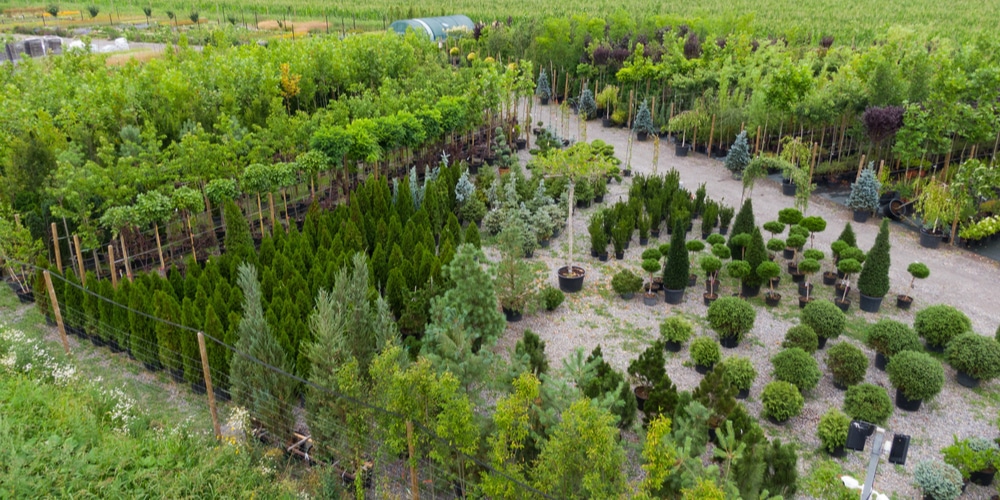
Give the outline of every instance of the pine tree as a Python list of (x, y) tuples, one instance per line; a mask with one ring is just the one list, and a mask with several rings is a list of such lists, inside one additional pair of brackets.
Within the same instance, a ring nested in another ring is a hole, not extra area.
[(888, 292), (890, 284), (888, 275), (891, 262), (890, 251), (891, 247), (889, 239), (889, 219), (883, 219), (880, 230), (872, 247), (868, 253), (859, 276), (857, 285), (860, 292), (870, 297), (884, 297)]
[(664, 266), (663, 283), (665, 288), (671, 290), (683, 290), (687, 285), (689, 278), (690, 267), (689, 256), (685, 243), (685, 233), (688, 222), (686, 218), (677, 221), (672, 232), (670, 246)]
[(461, 319), (464, 329), (472, 334), (478, 352), (478, 346), (489, 346), (502, 334), (506, 327), (506, 320), (497, 307), (497, 298), (492, 280), (481, 264), (486, 262), (486, 256), (472, 245), (464, 244), (459, 246), (453, 259), (441, 272), (453, 286), (441, 297), (434, 300), (432, 306), (432, 318), (444, 318), (444, 309), (450, 307), (454, 309)]
[(433, 308), (431, 322), (427, 325), (421, 347), (421, 355), (429, 359), (439, 373), (449, 372), (457, 378), (468, 394), (479, 394), (492, 360), (491, 352), (487, 349), (480, 349), (474, 331), (469, 330), (463, 317), (463, 313), (453, 305)]
[(175, 374), (181, 374), (183, 369), (182, 356), (181, 336), (175, 324), (180, 324), (182, 320), (181, 306), (172, 295), (161, 290), (157, 290), (154, 294), (153, 299), (155, 310), (154, 316), (160, 321), (155, 321), (154, 329), (157, 343), (159, 360), (163, 367)]
[(242, 264), (239, 269), (237, 281), (244, 297), (243, 316), (239, 323), (236, 350), (254, 358), (250, 359), (243, 356), (234, 356), (231, 361), (231, 387), (234, 401), (248, 410), (251, 416), (262, 423), (273, 443), (286, 443), (295, 422), (292, 415), (294, 387), (289, 378), (271, 369), (267, 365), (289, 372), (292, 368), (284, 352), (273, 336), (264, 318), (256, 269), (251, 264)]
[(751, 240), (746, 252), (745, 257), (746, 262), (750, 265), (751, 270), (748, 276), (741, 281), (749, 287), (759, 286), (763, 283), (763, 279), (757, 274), (757, 267), (768, 258), (767, 250), (761, 233), (759, 228), (754, 226), (751, 232)]
[(751, 161), (751, 158), (747, 141), (747, 134), (745, 130), (739, 133), (731, 147), (725, 159), (725, 167), (730, 171), (737, 174), (742, 173)]
[(478, 249), (482, 248), (481, 247), (481, 242), (479, 229), (478, 225), (474, 223), (470, 223), (466, 230), (464, 238), (464, 243), (469, 244), (473, 246)]
[(728, 244), (734, 260), (739, 260), (740, 251), (738, 246), (733, 244), (733, 237), (742, 234), (750, 234), (756, 226), (753, 211), (752, 200), (748, 198), (744, 202), (733, 223), (730, 233), (730, 238)]
[(515, 347), (515, 352), (518, 357), (525, 359), (529, 368), (531, 373), (537, 376), (548, 372), (549, 364), (544, 351), (545, 347), (545, 342), (535, 333), (528, 329), (524, 332), (522, 339), (518, 341)]

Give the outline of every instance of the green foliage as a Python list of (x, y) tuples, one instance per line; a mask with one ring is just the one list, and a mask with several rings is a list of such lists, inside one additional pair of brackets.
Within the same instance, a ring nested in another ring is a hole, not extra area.
[(470, 223), (466, 230), (463, 241), (464, 243), (472, 246), (478, 249), (481, 249), (481, 242), (479, 229), (477, 224), (473, 223)]
[(764, 283), (765, 278), (759, 275), (757, 271), (759, 267), (765, 262), (769, 262), (767, 251), (759, 228), (754, 227), (751, 232), (751, 240), (747, 248), (744, 259), (751, 266), (751, 271), (749, 275), (742, 280), (743, 284), (750, 286), (759, 286)]
[(687, 286), (690, 269), (689, 256), (684, 241), (687, 219), (674, 224), (674, 229), (671, 235), (670, 248), (667, 252), (663, 278), (664, 288), (671, 290), (682, 290)]
[(813, 329), (809, 325), (801, 324), (791, 327), (786, 333), (784, 339), (781, 345), (782, 348), (800, 348), (810, 354), (814, 353), (818, 348), (818, 337)]
[(737, 136), (728, 153), (725, 159), (725, 167), (730, 171), (734, 173), (742, 173), (747, 166), (751, 162), (751, 158), (747, 140), (747, 136), (746, 131), (741, 131)]
[(963, 333), (970, 331), (972, 327), (970, 319), (961, 311), (949, 305), (940, 304), (927, 307), (916, 313), (914, 321), (914, 329), (919, 336), (925, 339), (929, 346), (946, 347), (954, 338)]
[(541, 293), (545, 309), (549, 311), (553, 311), (561, 305), (565, 299), (565, 294), (557, 288), (550, 286), (546, 286)]
[(642, 289), (643, 279), (630, 270), (628, 269), (623, 269), (615, 274), (611, 282), (613, 290), (620, 295), (625, 295), (637, 292)]
[(779, 216), (778, 220), (779, 222), (788, 226), (798, 225), (803, 218), (802, 212), (795, 208), (788, 207), (779, 211)]
[(928, 277), (930, 273), (930, 271), (927, 265), (919, 262), (912, 262), (907, 268), (907, 272), (910, 273), (913, 278), (920, 279), (924, 279)]
[(611, 413), (618, 418), (618, 427), (627, 428), (631, 426), (635, 419), (637, 409), (635, 397), (623, 374), (613, 369), (603, 358), (600, 346), (597, 346), (587, 358), (586, 363), (593, 370), (590, 374), (577, 381), (577, 385), (588, 398), (597, 400), (605, 407), (610, 409)]
[(838, 337), (843, 331), (846, 324), (846, 317), (842, 311), (832, 302), (825, 300), (814, 300), (807, 305), (803, 310), (800, 317), (801, 323), (810, 327), (820, 337), (830, 339)]
[(831, 408), (824, 413), (819, 422), (817, 429), (817, 434), (820, 440), (822, 448), (828, 452), (832, 453), (837, 447), (842, 447), (846, 444), (849, 426), (850, 427), (851, 419), (841, 411), (835, 408)]
[[(496, 289), (496, 297), (503, 308), (513, 311), (530, 313), (534, 311), (534, 274), (523, 258), (526, 252), (524, 241), (528, 234), (523, 226), (512, 224), (505, 227), (501, 232), (498, 239), (501, 252), (501, 260), (494, 265), (496, 277), (495, 285)], [(638, 278), (639, 284), (636, 288), (641, 287), (641, 278)], [(473, 248), (476, 253), (480, 251)]]
[(886, 368), (890, 382), (895, 387), (901, 390), (909, 400), (930, 400), (940, 392), (944, 384), (944, 372), (940, 362), (936, 360), (928, 354), (922, 352), (904, 351), (892, 356)]
[(726, 368), (723, 374), (723, 378), (737, 390), (749, 390), (757, 376), (757, 372), (753, 364), (748, 358), (737, 356), (731, 356), (722, 360), (721, 364)]
[(756, 317), (756, 311), (749, 303), (736, 297), (721, 297), (708, 307), (707, 319), (711, 327), (722, 337), (733, 337), (741, 340), (753, 327)]
[(850, 222), (847, 222), (844, 228), (838, 237), (836, 241), (842, 241), (850, 247), (857, 247), (856, 237)]
[(774, 368), (773, 375), (775, 379), (791, 383), (797, 387), (799, 391), (804, 393), (815, 388), (822, 376), (816, 360), (808, 353), (800, 348), (787, 348), (772, 356), (771, 361)]
[(480, 264), (487, 261), (481, 251), (470, 245), (464, 244), (460, 246), (451, 262), (441, 270), (442, 274), (453, 286), (441, 296), (432, 300), (432, 317), (441, 317), (445, 308), (453, 308), (461, 320), (463, 328), (473, 336), (473, 341), (482, 345), (491, 345), (503, 332), (506, 327), (506, 320), (497, 307), (497, 298), (492, 280)]
[(869, 361), (868, 357), (857, 347), (847, 342), (840, 342), (828, 349), (825, 360), (828, 368), (832, 374), (835, 382), (845, 386), (856, 385), (864, 380)]
[(597, 113), (597, 104), (592, 90), (586, 87), (580, 94), (578, 108), (580, 113), (585, 119), (589, 119), (595, 117)]
[(618, 441), (618, 432), (614, 425), (614, 418), (588, 400), (578, 400), (563, 412), (561, 421), (553, 430), (550, 438), (543, 446), (535, 473), (535, 487), (544, 493), (565, 499), (598, 498), (618, 497), (626, 491), (627, 481), (624, 471), (625, 453)]
[(950, 465), (940, 461), (925, 460), (918, 463), (914, 469), (914, 484), (920, 488), (925, 497), (931, 500), (953, 500), (959, 497), (962, 493), (963, 480), (960, 471)]
[(946, 358), (949, 364), (958, 371), (963, 372), (976, 379), (983, 380), (990, 380), (1000, 376), (1000, 344), (993, 338), (980, 335), (974, 332), (967, 332), (957, 336), (949, 343), (945, 353)]
[(857, 181), (851, 185), (851, 191), (846, 201), (846, 205), (853, 210), (859, 211), (874, 212), (879, 209), (879, 204), (881, 184), (877, 178), (873, 168), (873, 162), (870, 162), (868, 166), (863, 169)]
[(959, 440), (957, 436), (953, 436), (954, 443), (941, 450), (946, 463), (956, 468), (961, 472), (963, 479), (968, 480), (971, 473), (995, 469), (1000, 463), (1000, 447), (995, 441), (979, 437), (975, 437)]
[(735, 211), (732, 207), (725, 206), (719, 208), (719, 225), (720, 229), (728, 228), (730, 227), (730, 223), (733, 219)]
[(535, 94), (542, 99), (550, 99), (552, 96), (552, 91), (548, 76), (545, 69), (541, 68), (535, 88)]
[(640, 385), (652, 386), (659, 381), (666, 375), (664, 353), (664, 346), (658, 342), (654, 342), (643, 351), (637, 358), (630, 361), (627, 371), (628, 374), (636, 379)]
[(893, 412), (893, 403), (885, 388), (873, 384), (863, 383), (848, 387), (844, 401), (844, 411), (852, 418), (880, 425), (884, 425)]
[[(741, 254), (738, 247), (733, 242), (733, 238), (742, 234), (750, 234), (756, 226), (754, 219), (753, 208), (751, 199), (747, 198), (743, 203), (733, 223), (730, 234), (730, 239), (728, 245), (733, 256)], [(720, 218), (723, 216), (720, 212)]]
[(698, 337), (691, 342), (690, 349), (691, 358), (698, 365), (706, 367), (710, 367), (721, 360), (721, 350), (717, 342), (708, 337)]
[(882, 223), (874, 244), (868, 254), (858, 279), (858, 288), (861, 293), (873, 297), (884, 297), (889, 289), (890, 247), (889, 236), (889, 221), (886, 217)]
[(227, 253), (232, 255), (238, 259), (245, 258), (254, 253), (253, 241), (249, 224), (237, 205), (231, 201), (226, 201), (224, 207), (224, 220), (226, 224), (225, 243)]
[(153, 298), (155, 317), (164, 321), (155, 321), (155, 333), (159, 350), (159, 363), (168, 370), (177, 371), (182, 371), (181, 340), (181, 333), (178, 327), (172, 325), (181, 323), (181, 308), (174, 296), (159, 290), (154, 293)]
[(761, 395), (761, 400), (763, 408), (762, 414), (766, 417), (772, 418), (780, 422), (787, 420), (800, 414), (804, 405), (804, 399), (795, 385), (788, 382), (778, 380), (770, 383), (765, 386)]
[(907, 325), (892, 319), (884, 318), (866, 328), (866, 345), (885, 356), (890, 358), (899, 352), (907, 350), (922, 352), (923, 347), (916, 332)]
[(660, 338), (665, 341), (669, 341), (682, 343), (688, 340), (694, 334), (694, 328), (690, 321), (682, 316), (674, 315), (666, 318), (662, 321), (659, 328), (660, 334)]
[(515, 354), (521, 358), (527, 358), (531, 373), (537, 376), (548, 372), (549, 364), (544, 351), (545, 347), (545, 342), (535, 333), (528, 329), (526, 329), (521, 340), (518, 341), (515, 347)]

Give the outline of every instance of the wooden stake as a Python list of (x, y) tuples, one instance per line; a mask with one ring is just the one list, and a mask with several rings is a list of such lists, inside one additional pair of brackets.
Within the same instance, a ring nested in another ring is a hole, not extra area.
[(194, 236), (193, 238), (193, 233), (192, 226), (190, 220), (190, 215), (185, 216), (187, 226), (189, 233), (190, 242), (192, 246), (192, 257), (197, 261), (197, 257)]
[(154, 223), (154, 230), (157, 246), (160, 263), (160, 269), (163, 270), (165, 269), (165, 263), (163, 255), (161, 243), (160, 236), (158, 232), (158, 223)]
[(860, 158), (858, 169), (856, 176), (856, 183), (860, 176), (866, 157), (865, 154), (862, 154)]
[(123, 235), (120, 233), (119, 235), (123, 256), (126, 272), (127, 277), (130, 282), (133, 280), (133, 276), (131, 268), (130, 261), (127, 251), (127, 248), (125, 244)]
[(755, 140), (754, 153), (755, 157), (758, 153), (760, 148), (761, 138), (761, 127), (762, 126), (758, 125)]
[(56, 294), (54, 289), (49, 271), (45, 270), (43, 273), (52, 309), (66, 354), (70, 355), (70, 350), (67, 336)]
[(99, 255), (98, 253), (95, 249), (92, 253), (95, 266), (95, 274), (97, 278), (97, 279), (101, 279), (100, 266)]
[(218, 418), (215, 398), (214, 395), (206, 346), (203, 333), (199, 331), (197, 335), (203, 370), (204, 379), (210, 410), (214, 430), (216, 439), (221, 439), (221, 430)]
[(76, 252), (77, 261), (79, 268), (79, 275), (82, 285), (86, 285), (85, 279), (86, 279), (83, 261), (81, 248), (80, 247), (80, 241), (78, 236), (74, 234), (73, 236), (73, 240)]
[(15, 226), (19, 227), (21, 226), (20, 215), (18, 214), (14, 214), (14, 216)]
[(115, 266), (115, 261), (113, 245), (109, 243), (108, 248), (108, 254), (109, 262), (112, 284), (114, 288), (117, 288), (117, 276)]
[(51, 230), (54, 247), (56, 261), (57, 271), (61, 274), (63, 270), (60, 247), (59, 242), (57, 228), (55, 221), (51, 225)]
[(256, 196), (257, 200), (259, 217), (259, 221), (260, 227), (261, 235), (262, 239), (264, 234), (263, 213), (261, 199), (259, 191)]
[(408, 447), (409, 455), (412, 497), (413, 500), (419, 500), (419, 485), (415, 462), (415, 447), (413, 435), (413, 424), (411, 420), (407, 420), (406, 424)]
[[(268, 195), (269, 209), (270, 213), (272, 233), (273, 235), (276, 219), (276, 214), (274, 204), (274, 200), (273, 193), (269, 191)], [(376, 165), (376, 172), (378, 169)]]
[(707, 154), (711, 159), (711, 152), (713, 140), (716, 117), (715, 113), (712, 116), (712, 120), (710, 129), (710, 133), (708, 141), (707, 150), (706, 148)]

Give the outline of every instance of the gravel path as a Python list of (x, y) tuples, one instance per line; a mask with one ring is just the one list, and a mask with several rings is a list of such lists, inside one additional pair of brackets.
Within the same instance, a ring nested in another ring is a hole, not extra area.
[[(707, 309), (698, 298), (704, 282), (689, 290), (682, 305), (670, 306), (661, 302), (653, 307), (645, 306), (640, 297), (624, 302), (610, 288), (611, 275), (626, 266), (641, 274), (639, 255), (643, 250), (634, 239), (623, 260), (602, 263), (590, 257), (586, 226), (593, 208), (578, 211), (574, 223), (576, 238), (575, 257), (588, 271), (583, 292), (568, 296), (565, 304), (552, 313), (544, 312), (510, 325), (500, 347), (511, 348), (527, 328), (541, 335), (553, 368), (561, 366), (561, 360), (579, 347), (588, 352), (600, 344), (608, 362), (622, 371), (658, 334), (658, 323), (671, 314), (683, 314), (695, 322), (697, 335), (714, 335), (702, 319)], [(916, 233), (894, 227), (892, 233), (891, 291), (879, 315), (858, 312), (856, 291), (848, 320), (853, 339), (843, 335), (840, 340), (857, 344), (873, 359), (875, 354), (856, 340), (865, 324), (887, 316), (912, 324), (914, 312), (932, 303), (948, 303), (968, 314), (977, 333), (993, 335), (999, 318), (997, 293), (982, 293), (1000, 280), (998, 263), (952, 247), (931, 250), (919, 247)], [(956, 385), (954, 370), (945, 365), (947, 382), (944, 391), (914, 414), (896, 410), (887, 427), (888, 431), (912, 436), (906, 467), (892, 467), (883, 459), (875, 490), (903, 498), (920, 498), (919, 491), (911, 485), (913, 466), (924, 458), (940, 458), (939, 449), (952, 443), (952, 435), (995, 437), (1000, 398), (993, 382), (974, 392)], [(786, 273), (780, 287), (784, 298), (781, 306), (769, 311), (758, 297), (758, 317), (754, 330), (737, 349), (723, 349), (723, 356), (738, 355), (751, 358), (760, 374), (746, 403), (751, 414), (760, 415), (759, 391), (771, 380), (770, 356), (778, 352), (786, 329), (798, 323), (797, 292)], [(820, 351), (815, 355), (825, 373), (818, 387), (807, 395), (803, 414), (780, 427), (761, 420), (769, 435), (800, 444), (800, 473), (805, 474), (811, 461), (823, 456), (815, 433), (819, 418), (828, 408), (842, 406), (844, 393), (834, 388)], [(739, 209), (742, 187), (719, 162), (700, 154), (678, 159), (672, 144), (661, 143), (658, 173), (674, 168), (680, 172), (683, 185), (693, 192), (702, 183), (706, 183), (709, 197)], [(829, 246), (852, 216), (846, 208), (814, 195), (806, 213), (823, 217), (829, 223), (826, 231), (817, 235), (815, 245), (829, 256)], [(778, 210), (792, 205), (792, 198), (781, 195), (779, 184), (766, 180), (759, 181), (752, 194), (757, 224), (776, 219)], [(687, 344), (681, 352), (668, 356), (667, 371), (680, 390), (692, 390), (702, 378), (690, 365)], [(910, 312), (896, 310), (893, 297), (908, 287), (907, 264), (919, 260), (928, 263), (932, 276), (918, 283), (914, 292), (915, 302)], [(565, 264), (569, 242), (565, 231), (546, 249), (537, 249), (535, 258), (549, 267), (547, 282), (558, 287), (555, 270)], [(627, 132), (623, 129), (603, 129), (598, 121), (588, 122), (587, 140), (600, 139), (613, 145), (624, 165), (627, 148)], [(653, 142), (634, 143), (631, 163), (634, 173), (653, 174)], [(864, 224), (853, 223), (859, 247), (866, 250), (873, 244), (880, 220), (876, 219)], [(840, 462), (847, 473), (861, 479), (867, 466), (868, 453), (852, 453)], [(626, 198), (631, 179), (625, 179), (621, 184), (611, 183), (605, 200), (609, 203)], [(970, 485), (963, 498), (988, 499), (995, 493), (995, 489)], [(892, 389), (885, 373), (870, 367), (865, 381)], [(533, 121), (550, 122), (549, 108), (535, 108)], [(832, 289), (817, 282), (815, 296), (832, 298)], [(578, 139), (581, 135), (574, 115), (567, 136)], [(734, 290), (734, 283), (724, 282), (723, 294)], [(667, 241), (665, 231), (659, 242), (651, 239), (651, 245)], [(521, 152), (522, 163), (530, 158), (526, 151)], [(556, 109), (553, 124), (560, 124)]]

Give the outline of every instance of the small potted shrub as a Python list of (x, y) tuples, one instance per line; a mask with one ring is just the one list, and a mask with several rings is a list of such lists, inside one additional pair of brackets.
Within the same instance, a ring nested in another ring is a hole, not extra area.
[(909, 286), (909, 290), (907, 294), (902, 294), (897, 296), (897, 306), (899, 309), (908, 310), (912, 304), (913, 300), (911, 295), (916, 279), (926, 279), (930, 273), (929, 269), (925, 264), (918, 262), (912, 262), (907, 268), (907, 270), (911, 276), (911, 281)]
[(633, 130), (636, 134), (637, 141), (643, 142), (646, 141), (649, 134), (656, 134), (657, 130), (653, 123), (649, 107), (645, 101), (642, 101), (635, 117), (633, 124)]
[(893, 412), (893, 403), (887, 391), (882, 387), (872, 384), (864, 383), (848, 387), (844, 401), (844, 411), (851, 418), (880, 425), (884, 425)]
[(862, 311), (875, 313), (879, 311), (883, 299), (889, 290), (889, 282), (890, 254), (891, 246), (889, 240), (889, 219), (883, 219), (880, 230), (872, 247), (866, 257), (858, 278), (858, 289), (860, 293), (860, 300), (859, 307)]
[(896, 389), (896, 407), (908, 411), (917, 411), (923, 401), (931, 399), (940, 392), (944, 384), (944, 370), (939, 362), (926, 353), (910, 351), (904, 351), (893, 356), (886, 368), (890, 382)]
[(971, 322), (967, 316), (957, 309), (948, 305), (941, 304), (929, 306), (917, 312), (914, 322), (914, 329), (919, 336), (925, 340), (928, 350), (935, 352), (943, 352), (951, 340), (961, 334), (971, 330)]
[(783, 350), (771, 357), (771, 362), (774, 368), (773, 373), (774, 379), (791, 383), (802, 393), (809, 391), (816, 387), (822, 375), (817, 362), (811, 355), (800, 348), (792, 348)]
[(1000, 446), (994, 441), (978, 437), (968, 438), (960, 441), (957, 437), (953, 437), (954, 441), (953, 445), (941, 449), (945, 463), (953, 466), (959, 470), (963, 478), (981, 486), (991, 486), (997, 469), (1000, 464)]
[(866, 333), (866, 345), (876, 351), (875, 368), (884, 371), (889, 359), (896, 354), (905, 350), (922, 351), (923, 347), (916, 332), (906, 324), (890, 319), (884, 318), (869, 326)]
[(859, 348), (847, 342), (839, 342), (828, 350), (825, 361), (833, 377), (834, 386), (845, 391), (849, 386), (858, 384), (864, 380), (868, 365), (868, 358)]
[[(647, 306), (654, 306), (657, 304), (658, 300), (656, 293), (653, 289), (653, 274), (660, 270), (660, 264), (658, 259), (648, 258), (644, 258), (641, 264), (644, 271), (646, 271), (649, 276), (649, 281), (644, 293), (643, 300)], [(652, 251), (659, 255), (658, 249), (650, 248)]]
[(957, 380), (960, 385), (970, 388), (974, 388), (979, 386), (980, 381), (993, 379), (1000, 376), (1000, 344), (993, 338), (983, 336), (973, 332), (967, 332), (956, 337), (950, 342), (945, 352), (948, 363), (957, 370)]
[(612, 288), (617, 293), (625, 300), (629, 300), (633, 298), (635, 293), (642, 289), (643, 282), (642, 278), (637, 275), (629, 269), (623, 269), (614, 275), (612, 279)]
[[(698, 264), (707, 277), (705, 280), (705, 292), (704, 296), (706, 306), (711, 306), (719, 296), (715, 291), (716, 287), (719, 286), (719, 269), (722, 269), (722, 260), (714, 255), (704, 255), (698, 260)], [(724, 245), (721, 246), (729, 252), (729, 248)]]
[(861, 223), (866, 222), (873, 213), (878, 210), (880, 197), (879, 192), (881, 185), (875, 174), (873, 167), (874, 162), (870, 162), (868, 166), (863, 169), (857, 181), (851, 185), (851, 191), (849, 196), (846, 201), (846, 205), (853, 210), (853, 221)]
[(774, 290), (774, 279), (778, 277), (781, 271), (779, 265), (769, 260), (766, 260), (759, 264), (756, 271), (758, 276), (768, 282), (769, 288), (765, 295), (765, 302), (768, 306), (772, 307), (776, 306), (780, 303), (781, 295)]
[(687, 249), (684, 242), (685, 227), (686, 221), (682, 219), (675, 224), (671, 237), (670, 246), (666, 254), (663, 276), (665, 302), (669, 304), (679, 304), (683, 301), (684, 291), (689, 282), (690, 263)]
[(804, 398), (793, 384), (779, 380), (767, 384), (762, 391), (761, 399), (763, 410), (761, 415), (767, 418), (772, 422), (779, 425), (800, 414), (804, 405)]
[(721, 351), (718, 343), (711, 339), (703, 336), (696, 339), (691, 342), (690, 351), (692, 359), (695, 363), (695, 368), (698, 373), (704, 374), (708, 373), (721, 358)]
[(628, 365), (627, 373), (637, 381), (634, 391), (639, 411), (643, 411), (645, 403), (654, 385), (666, 375), (663, 347), (659, 342), (655, 342)]
[(925, 500), (954, 500), (962, 494), (963, 484), (963, 479), (959, 470), (943, 461), (933, 460), (926, 460), (918, 463), (914, 470), (914, 483), (922, 492)]
[[(850, 248), (849, 244), (841, 240), (836, 240), (831, 245), (831, 251), (834, 258), (833, 261), (834, 266), (839, 262), (841, 253), (848, 248)], [(825, 271), (823, 274), (823, 284), (832, 286), (837, 284), (838, 279), (838, 275), (834, 267), (834, 271)]]
[(548, 311), (553, 311), (563, 303), (565, 299), (565, 294), (557, 288), (552, 286), (547, 286), (542, 290), (541, 294), (545, 309)]
[(809, 325), (801, 324), (790, 328), (786, 333), (783, 341), (781, 347), (786, 349), (793, 348), (800, 348), (810, 354), (818, 350), (818, 337), (813, 329)]
[(731, 348), (737, 347), (742, 339), (753, 327), (756, 317), (756, 310), (747, 302), (735, 297), (723, 297), (712, 303), (708, 308), (707, 317), (709, 324), (719, 335), (719, 341), (724, 347)]
[(588, 230), (590, 237), (591, 251), (591, 255), (598, 258), (602, 261), (607, 261), (608, 257), (607, 247), (609, 242), (607, 233), (604, 230), (604, 215), (603, 211), (597, 211), (591, 218), (588, 226)]
[[(700, 240), (690, 240), (685, 243), (685, 246), (690, 254), (689, 263), (694, 261), (695, 254), (704, 250), (705, 248), (705, 243)], [(688, 286), (693, 288), (697, 283), (697, 275), (692, 272), (689, 276)]]
[(735, 215), (735, 209), (732, 207), (725, 206), (727, 207), (720, 207), (719, 212), (719, 234), (723, 235), (727, 234), (731, 223)]
[(579, 114), (583, 120), (590, 120), (597, 117), (597, 105), (593, 91), (586, 87), (580, 94), (578, 108)]
[(837, 408), (830, 408), (827, 412), (822, 415), (818, 424), (817, 432), (821, 445), (822, 449), (834, 457), (843, 457), (847, 454), (844, 449), (851, 421), (849, 417)]
[[(813, 275), (821, 269), (821, 265), (817, 259), (809, 258), (805, 258), (798, 264), (798, 270), (804, 277)], [(799, 301), (800, 308), (805, 308), (806, 305), (813, 300), (811, 293), (813, 286), (811, 280), (805, 279), (804, 283), (800, 283), (798, 289), (800, 294)], [(811, 249), (806, 252), (819, 251)]]
[(746, 399), (749, 395), (749, 391), (757, 376), (757, 372), (753, 364), (748, 358), (736, 356), (732, 356), (724, 359), (721, 363), (726, 367), (722, 377), (734, 387), (738, 392), (735, 397), (738, 399)]
[(552, 95), (552, 90), (550, 85), (548, 76), (544, 68), (542, 68), (539, 74), (536, 86), (536, 90), (535, 94), (539, 97), (541, 105), (547, 105)]
[(835, 304), (841, 311), (846, 312), (850, 309), (851, 301), (847, 296), (850, 290), (850, 276), (861, 271), (862, 267), (861, 263), (855, 259), (842, 259), (837, 265), (838, 270), (844, 277), (842, 289), (838, 289), (838, 295), (835, 299)]
[[(741, 282), (750, 274), (751, 270), (750, 264), (743, 260), (735, 260), (728, 263), (726, 267), (729, 276), (738, 280)], [(742, 285), (739, 296), (742, 298)]]
[(690, 321), (681, 316), (674, 315), (667, 318), (662, 321), (660, 325), (660, 335), (666, 350), (673, 352), (679, 352), (683, 343), (687, 341), (694, 333), (694, 328)]
[(843, 312), (834, 304), (826, 300), (816, 300), (809, 303), (803, 310), (800, 317), (801, 323), (810, 326), (818, 336), (819, 350), (825, 346), (827, 340), (838, 337), (842, 332), (846, 323), (846, 317)]

